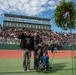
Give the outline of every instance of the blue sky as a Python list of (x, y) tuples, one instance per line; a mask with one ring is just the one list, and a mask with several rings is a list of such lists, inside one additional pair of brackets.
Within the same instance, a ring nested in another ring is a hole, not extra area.
[[(53, 20), (50, 21), (51, 25), (51, 28), (55, 33), (56, 31), (59, 32), (63, 31), (62, 32), (64, 31), (62, 29), (57, 27), (54, 22), (54, 21), (52, 18), (54, 14), (54, 11), (56, 7), (56, 5), (58, 5), (61, 0), (0, 0), (0, 24), (4, 25), (3, 24), (3, 15), (4, 13), (8, 13), (21, 15), (25, 15), (28, 16), (26, 15), (30, 16), (34, 16), (38, 17), (49, 18)], [(76, 0), (65, 0), (68, 1), (73, 1), (76, 6)], [(73, 33), (76, 33), (76, 30), (72, 30)], [(65, 32), (71, 32), (69, 30)]]

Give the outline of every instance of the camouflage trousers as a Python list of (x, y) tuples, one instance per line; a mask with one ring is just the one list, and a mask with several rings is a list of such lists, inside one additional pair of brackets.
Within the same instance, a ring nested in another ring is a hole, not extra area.
[(31, 51), (27, 49), (26, 49), (22, 51), (22, 55), (23, 63), (23, 68), (27, 70), (28, 69), (30, 69), (30, 63)]

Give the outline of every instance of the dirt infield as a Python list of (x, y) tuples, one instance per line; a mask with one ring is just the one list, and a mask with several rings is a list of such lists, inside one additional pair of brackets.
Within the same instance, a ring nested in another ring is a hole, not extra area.
[[(0, 50), (0, 58), (22, 58), (22, 50)], [(54, 56), (56, 58), (67, 58), (65, 57), (69, 58), (67, 57), (72, 57), (72, 53), (76, 58), (76, 51), (72, 51), (68, 50), (64, 51), (66, 50), (61, 50), (57, 51), (57, 53), (51, 53), (51, 51), (48, 51), (48, 54), (50, 58)], [(32, 59), (34, 56), (33, 55), (33, 51), (31, 54)]]

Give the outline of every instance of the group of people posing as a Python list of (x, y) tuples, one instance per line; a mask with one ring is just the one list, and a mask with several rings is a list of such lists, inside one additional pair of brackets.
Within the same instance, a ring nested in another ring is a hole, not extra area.
[(46, 69), (47, 65), (48, 67), (49, 60), (47, 48), (47, 46), (43, 41), (41, 37), (40, 38), (39, 33), (40, 32), (36, 31), (33, 36), (31, 35), (29, 30), (23, 32), (19, 34), (18, 34), (17, 38), (20, 39), (21, 39), (20, 46), (22, 50), (22, 54), (23, 64), (23, 71), (30, 71), (30, 62), (31, 52), (33, 49), (34, 53), (34, 69), (37, 70), (38, 70), (40, 61), (42, 64), (42, 69), (46, 68), (44, 69)]

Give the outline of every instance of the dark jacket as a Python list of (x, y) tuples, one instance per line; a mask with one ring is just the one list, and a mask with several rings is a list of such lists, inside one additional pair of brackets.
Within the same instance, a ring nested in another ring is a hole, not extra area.
[(27, 35), (23, 33), (19, 35), (18, 36), (18, 37), (16, 38), (21, 39), (20, 45), (21, 49), (27, 49), (32, 50), (34, 47), (34, 40), (32, 36), (31, 35), (27, 36)]
[(35, 47), (40, 43), (42, 42), (42, 38), (39, 36), (34, 36), (34, 45)]
[(45, 44), (42, 48), (39, 44), (36, 46), (36, 51), (35, 49), (37, 56), (38, 54), (40, 58), (41, 55), (42, 57), (44, 53), (47, 54), (48, 54), (47, 46)]

